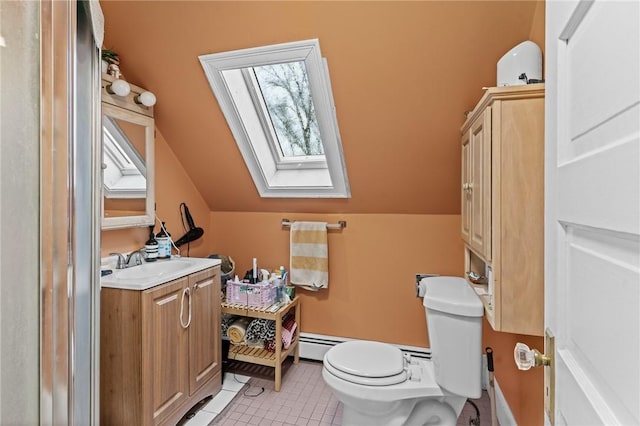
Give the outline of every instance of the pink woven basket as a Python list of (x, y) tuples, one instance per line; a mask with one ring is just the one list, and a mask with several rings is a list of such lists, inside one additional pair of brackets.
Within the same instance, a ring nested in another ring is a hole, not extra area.
[(273, 304), (275, 300), (276, 290), (272, 283), (266, 282), (262, 282), (254, 284), (230, 281), (227, 281), (226, 302), (230, 304), (236, 304), (264, 308)]

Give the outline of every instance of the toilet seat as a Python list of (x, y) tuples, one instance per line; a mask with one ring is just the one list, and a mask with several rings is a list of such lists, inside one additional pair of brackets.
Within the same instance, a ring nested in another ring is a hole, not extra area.
[(405, 382), (408, 378), (405, 359), (400, 349), (385, 343), (370, 341), (349, 341), (339, 344), (328, 351), (325, 357), (325, 368), (332, 374), (341, 379), (357, 384), (369, 386), (389, 386)]

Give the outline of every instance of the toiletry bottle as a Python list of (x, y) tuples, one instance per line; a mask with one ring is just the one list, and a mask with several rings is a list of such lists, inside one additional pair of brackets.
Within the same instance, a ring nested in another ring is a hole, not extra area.
[(285, 278), (286, 271), (284, 266), (280, 266), (280, 278), (283, 279)]
[(146, 254), (145, 258), (147, 262), (157, 261), (158, 255), (158, 242), (155, 237), (154, 232), (154, 225), (150, 225), (149, 228), (150, 232), (149, 237), (145, 244), (145, 254)]
[(284, 296), (285, 292), (285, 276), (286, 272), (284, 266), (280, 266), (279, 273), (279, 278), (277, 282), (278, 285), (276, 294), (277, 294), (278, 303), (279, 302), (283, 302), (285, 298)]
[(162, 225), (160, 231), (156, 235), (156, 239), (158, 243), (158, 259), (167, 259), (171, 257), (171, 242), (170, 233), (166, 232), (165, 222), (161, 222)]

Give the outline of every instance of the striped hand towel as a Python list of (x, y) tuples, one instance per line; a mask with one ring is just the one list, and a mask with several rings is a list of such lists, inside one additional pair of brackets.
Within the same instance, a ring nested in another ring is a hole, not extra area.
[(291, 283), (306, 289), (314, 291), (328, 287), (328, 256), (327, 233), (327, 222), (294, 222), (291, 224), (290, 237), (290, 269), (289, 278)]

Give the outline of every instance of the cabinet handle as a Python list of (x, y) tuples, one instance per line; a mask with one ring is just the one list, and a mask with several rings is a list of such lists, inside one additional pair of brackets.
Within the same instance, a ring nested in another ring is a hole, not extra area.
[[(192, 314), (190, 287), (186, 287), (183, 291), (181, 302), (180, 318), (180, 322), (181, 326), (185, 329), (188, 328), (191, 322)], [(184, 305), (184, 301), (185, 295), (187, 295), (189, 299), (188, 314), (188, 320), (186, 324), (183, 321)]]

